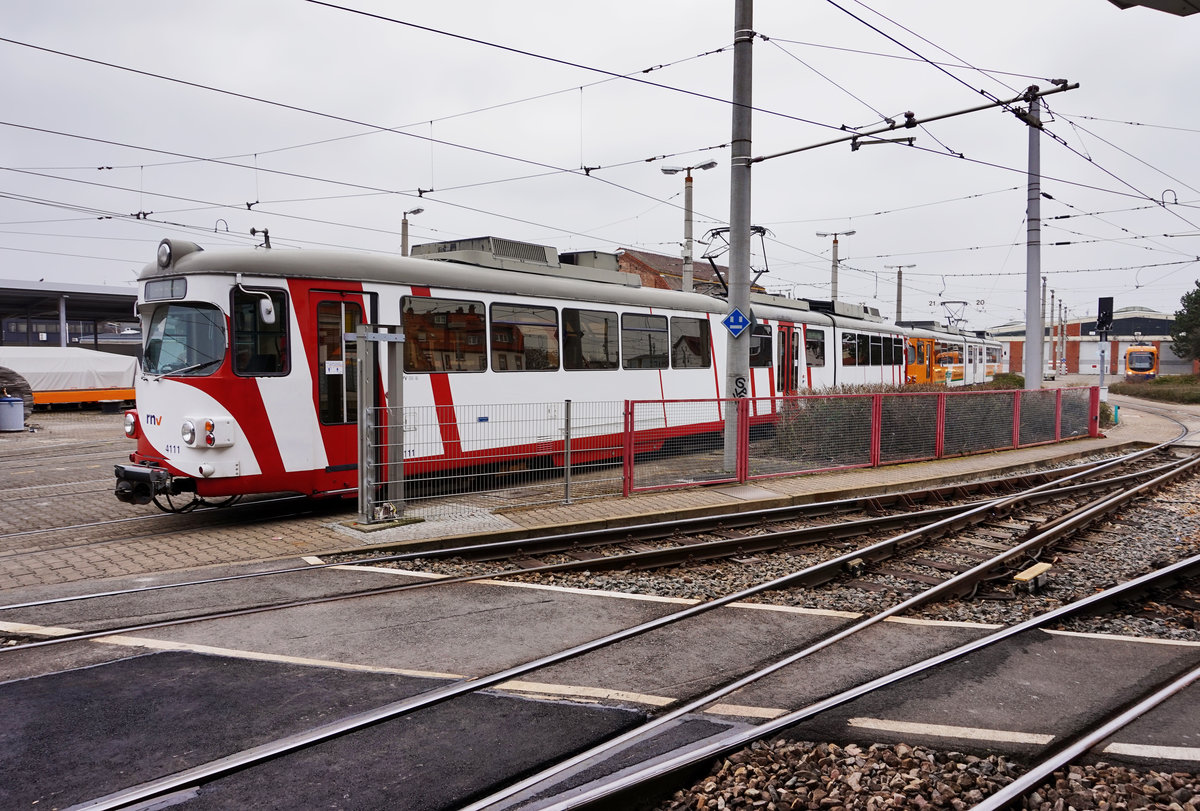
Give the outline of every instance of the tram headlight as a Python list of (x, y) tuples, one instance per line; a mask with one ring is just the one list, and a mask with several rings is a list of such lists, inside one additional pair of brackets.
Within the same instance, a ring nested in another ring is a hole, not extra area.
[(124, 433), (129, 438), (134, 439), (138, 438), (139, 424), (138, 414), (134, 411), (126, 411), (124, 417)]
[(191, 446), (195, 443), (197, 433), (195, 424), (191, 419), (183, 421), (181, 428), (181, 434), (183, 441), (186, 445)]

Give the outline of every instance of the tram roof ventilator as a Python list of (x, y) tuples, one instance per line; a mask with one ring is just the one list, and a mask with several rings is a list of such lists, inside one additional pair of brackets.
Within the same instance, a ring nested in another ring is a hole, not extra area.
[(884, 321), (877, 308), (840, 301), (808, 300), (809, 308), (813, 311), (862, 320), (880, 322)]
[(411, 256), (430, 260), (451, 261), (482, 267), (571, 278), (640, 288), (641, 280), (637, 275), (620, 271), (616, 254), (593, 251), (566, 252), (560, 256), (554, 247), (522, 242), (495, 237), (480, 237), (422, 244), (412, 247)]

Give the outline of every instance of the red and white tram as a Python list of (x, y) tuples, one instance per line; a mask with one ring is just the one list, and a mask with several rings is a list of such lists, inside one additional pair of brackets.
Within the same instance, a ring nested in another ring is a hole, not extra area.
[[(464, 440), (454, 427), (464, 415), (481, 415), (496, 404), (578, 401), (707, 399), (725, 396), (725, 301), (705, 295), (641, 286), (637, 276), (616, 271), (616, 256), (590, 253), (559, 257), (552, 248), (491, 238), (418, 246), (421, 256), (403, 257), (347, 252), (264, 250), (207, 251), (187, 241), (162, 240), (156, 262), (142, 270), (138, 308), (144, 337), (144, 362), (136, 383), (136, 409), (126, 414), (126, 434), (139, 442), (129, 464), (116, 466), (116, 497), (142, 504), (159, 494), (196, 493), (200, 498), (287, 491), (317, 495), (352, 492), (357, 486), (356, 342), (349, 338), (361, 324), (399, 325), (404, 332), (404, 407), (433, 406), (443, 418), (420, 459), (406, 458), (404, 467), (424, 471), (468, 465), (499, 447), (527, 442), (498, 431), (484, 440)], [(775, 297), (755, 295), (748, 396), (765, 398), (852, 384), (905, 383), (910, 339), (920, 332), (890, 325), (866, 312)], [(925, 331), (921, 334), (968, 357), (985, 357), (985, 347), (999, 345), (969, 335)], [(990, 378), (986, 364), (968, 364), (968, 375), (948, 382), (958, 385)], [(719, 414), (712, 423), (666, 426), (674, 433), (719, 430)], [(620, 434), (624, 428), (618, 419), (601, 433)]]

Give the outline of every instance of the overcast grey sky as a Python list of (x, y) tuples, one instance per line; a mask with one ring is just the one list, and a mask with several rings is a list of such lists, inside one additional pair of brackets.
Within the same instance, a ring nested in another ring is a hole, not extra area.
[[(634, 248), (677, 255), (682, 237), (682, 175), (665, 176), (659, 168), (719, 161), (695, 179), (696, 235), (728, 223), (733, 4), (714, 0), (586, 3), (534, 0), (404, 3), (349, 0), (337, 7), (295, 0), (209, 0), (205, 2), (5, 0), (0, 31), (0, 178), (0, 278), (129, 285), (164, 235), (193, 240), (210, 250), (258, 244), (248, 230), (268, 228), (275, 249), (330, 247), (398, 253), (403, 211), (423, 207), (410, 221), (412, 243), (492, 234), (577, 251)], [(1200, 16), (1181, 18), (1145, 9), (1119, 10), (1105, 0), (1012, 0), (1000, 4), (948, 0), (760, 0), (755, 6), (753, 154), (766, 155), (822, 142), (912, 111), (919, 119), (945, 115), (1065, 78), (1081, 87), (1051, 97), (1042, 151), (1043, 274), (1075, 315), (1094, 314), (1098, 295), (1171, 313), (1199, 276), (1200, 107), (1195, 103)], [(898, 133), (917, 136), (916, 145), (828, 146), (758, 163), (753, 170), (753, 222), (770, 230), (752, 261), (767, 287), (811, 298), (829, 297), (830, 240), (815, 233), (856, 230), (840, 241), (839, 297), (895, 315), (895, 266), (905, 266), (904, 318), (945, 320), (947, 301), (967, 301), (966, 326), (985, 328), (1024, 318), (1027, 127), (999, 108)]]

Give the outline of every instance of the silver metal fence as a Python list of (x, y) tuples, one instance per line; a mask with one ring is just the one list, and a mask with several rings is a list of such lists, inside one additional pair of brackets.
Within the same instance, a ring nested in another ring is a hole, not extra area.
[[(402, 445), (405, 514), (411, 517), (443, 517), (467, 511), (490, 511), (618, 495), (622, 493), (624, 403), (619, 401), (573, 402), (569, 400), (560, 402), (453, 406), (404, 406), (401, 432), (393, 432), (396, 442)], [(377, 486), (389, 483), (377, 464)], [(372, 520), (396, 518), (386, 513)]]
[(725, 468), (725, 447), (723, 411), (726, 400), (705, 400), (629, 401), (625, 438), (626, 452), (625, 474), (627, 478), (626, 494), (634, 490), (642, 491), (699, 484), (738, 481), (738, 471)]

